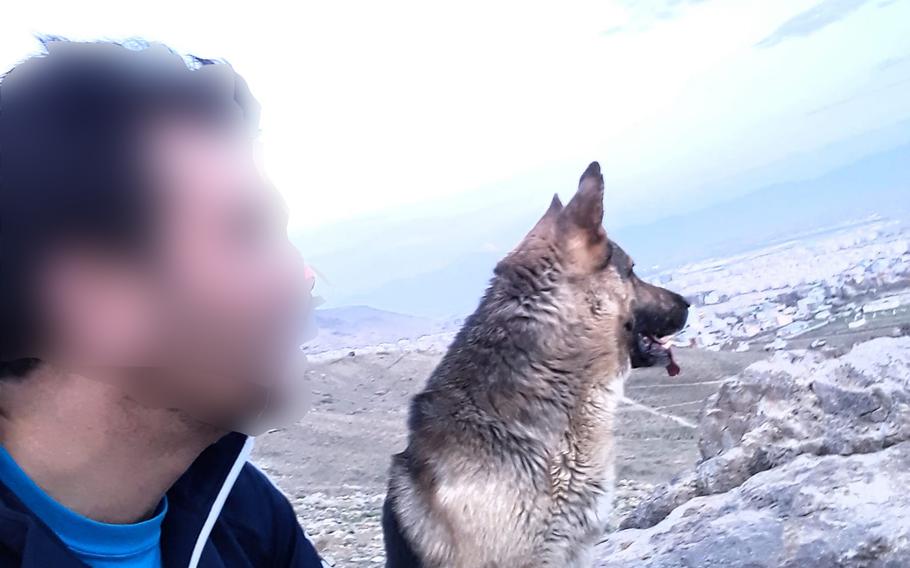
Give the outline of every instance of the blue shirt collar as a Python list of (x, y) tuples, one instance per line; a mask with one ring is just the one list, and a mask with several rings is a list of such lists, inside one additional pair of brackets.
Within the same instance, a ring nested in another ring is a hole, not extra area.
[(137, 555), (159, 545), (162, 523), (166, 515), (168, 506), (166, 497), (162, 500), (152, 518), (138, 523), (128, 524), (114, 524), (95, 521), (68, 509), (55, 500), (29, 478), (5, 449), (0, 445), (0, 477), (9, 489), (72, 550), (83, 556), (114, 557)]

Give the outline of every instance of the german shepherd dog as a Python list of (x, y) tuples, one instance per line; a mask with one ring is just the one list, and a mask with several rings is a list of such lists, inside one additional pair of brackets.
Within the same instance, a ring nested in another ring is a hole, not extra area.
[(679, 372), (665, 339), (683, 329), (690, 306), (680, 295), (639, 280), (629, 256), (606, 236), (602, 223), (604, 186), (599, 164), (594, 161), (582, 175), (577, 193), (564, 208), (556, 195), (547, 211), (521, 243), (496, 266), (493, 278), (476, 312), (470, 316), (425, 386), (410, 405), (408, 448), (392, 458), (388, 491), (383, 510), (383, 525), (388, 567), (485, 568), (589, 567), (594, 545), (605, 530), (613, 494), (613, 416), (630, 368), (665, 365), (672, 376)]

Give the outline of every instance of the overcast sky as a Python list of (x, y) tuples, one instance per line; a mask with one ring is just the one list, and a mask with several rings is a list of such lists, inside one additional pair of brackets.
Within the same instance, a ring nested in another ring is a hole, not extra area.
[(140, 37), (165, 43), (182, 52), (229, 60), (246, 79), (263, 106), (263, 138), (270, 175), (289, 199), (294, 227), (311, 227), (441, 199), (477, 189), (568, 164), (580, 172), (592, 158), (602, 161), (609, 183), (622, 189), (625, 202), (659, 204), (690, 190), (701, 181), (717, 179), (910, 118), (910, 0), (683, 0), (567, 2), (502, 1), (414, 2), (340, 2), (154, 2), (135, 12), (124, 2), (59, 2), (17, 3), (18, 13), (5, 10), (0, 23), (0, 65), (4, 70), (39, 47), (32, 34), (55, 34), (77, 39)]

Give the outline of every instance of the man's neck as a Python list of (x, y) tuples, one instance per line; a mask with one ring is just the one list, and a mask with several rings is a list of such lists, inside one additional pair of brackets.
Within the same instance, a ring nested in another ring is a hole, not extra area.
[(77, 375), (40, 369), (21, 381), (0, 383), (0, 442), (31, 479), (53, 498), (68, 509), (97, 521), (112, 523), (135, 523), (151, 515), (167, 491), (206, 447), (225, 433), (193, 422), (176, 411), (144, 408), (111, 385)]

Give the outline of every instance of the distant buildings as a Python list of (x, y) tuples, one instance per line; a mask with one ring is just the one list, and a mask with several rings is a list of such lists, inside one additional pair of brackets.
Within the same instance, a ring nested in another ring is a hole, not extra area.
[[(716, 259), (688, 265), (656, 275), (654, 279), (694, 300), (689, 326), (677, 337), (677, 344), (694, 345), (707, 349), (747, 349), (754, 339), (770, 342), (771, 348), (779, 348), (781, 344), (837, 320), (845, 321), (852, 330), (865, 325), (867, 318), (910, 306), (910, 233), (895, 223), (877, 219), (869, 219), (806, 239), (779, 244), (726, 259)], [(873, 295), (881, 295), (887, 288), (887, 295), (872, 301), (862, 301)]]
[(864, 314), (871, 314), (879, 312), (890, 311), (895, 310), (901, 306), (901, 298), (897, 296), (890, 296), (866, 303), (863, 307), (862, 310)]

